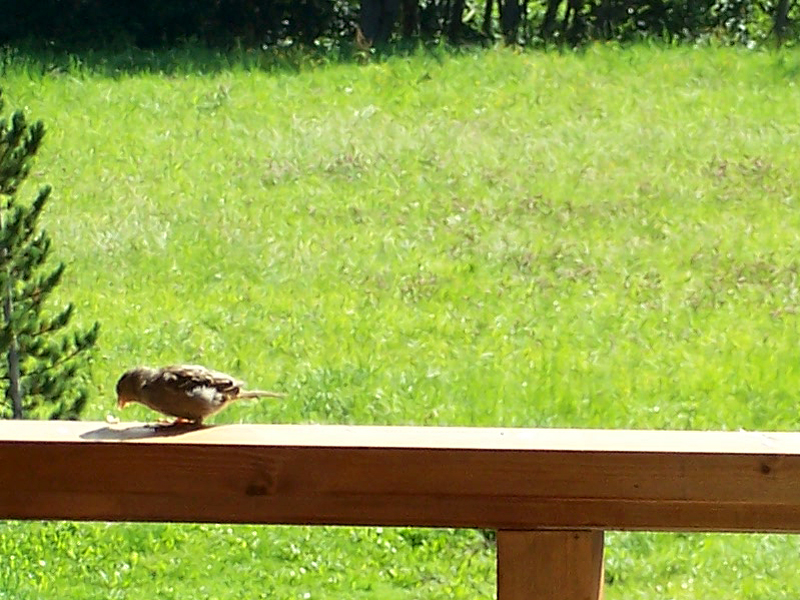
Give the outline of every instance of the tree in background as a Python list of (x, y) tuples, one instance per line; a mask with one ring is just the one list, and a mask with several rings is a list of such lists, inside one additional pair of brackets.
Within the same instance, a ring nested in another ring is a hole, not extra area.
[[(50, 195), (49, 185), (41, 189), (31, 205), (22, 205), (17, 200), (17, 191), (29, 173), (31, 162), (39, 148), (44, 134), (44, 127), (41, 120), (29, 125), (22, 112), (16, 111), (9, 120), (0, 117), (0, 302), (3, 308), (0, 323), (0, 384), (4, 389), (4, 401), (0, 401), (0, 416), (18, 418), (44, 416), (53, 419), (76, 419), (87, 402), (88, 363), (99, 332), (98, 322), (86, 331), (66, 331), (75, 310), (72, 304), (51, 314), (45, 311), (45, 302), (59, 283), (65, 268), (63, 262), (51, 269), (47, 264), (51, 251), (51, 240), (46, 231), (39, 228), (39, 219)], [(0, 90), (0, 115), (4, 107)]]
[(40, 0), (26, 3), (15, 0), (0, 0), (0, 77), (2, 73), (3, 48), (40, 42), (48, 46), (81, 49), (134, 44), (140, 47), (168, 46), (192, 41), (224, 47), (283, 47), (295, 44), (329, 47), (380, 47), (401, 38), (446, 39), (452, 42), (487, 42), (502, 36), (508, 43), (577, 45), (593, 39), (628, 41), (654, 38), (670, 42), (710, 39), (733, 43), (764, 44), (773, 39), (782, 44), (800, 43), (800, 0), (333, 0), (141, 0), (135, 3), (100, 0)]

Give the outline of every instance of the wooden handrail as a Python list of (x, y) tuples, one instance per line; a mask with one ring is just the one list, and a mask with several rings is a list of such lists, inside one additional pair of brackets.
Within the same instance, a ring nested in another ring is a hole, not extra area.
[[(140, 424), (0, 421), (0, 518), (143, 521), (190, 521), (258, 523), (477, 527), (498, 529), (499, 594), (502, 599), (600, 597), (603, 529), (781, 532), (800, 532), (800, 433), (781, 433), (316, 426), (312, 425), (222, 425), (193, 430), (178, 427), (157, 430)], [(560, 586), (542, 587), (542, 575), (557, 572), (585, 573), (575, 580), (576, 589), (562, 594)]]
[(0, 518), (244, 522), (252, 523), (435, 526), (507, 529), (617, 529), (800, 532), (800, 433), (705, 432), (260, 425), (211, 426), (198, 430), (166, 430), (167, 436), (135, 423), (115, 426), (90, 422), (1, 421), (0, 426)]

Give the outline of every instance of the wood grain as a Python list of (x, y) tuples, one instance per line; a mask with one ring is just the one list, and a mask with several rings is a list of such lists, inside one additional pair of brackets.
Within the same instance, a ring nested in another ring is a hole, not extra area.
[(0, 421), (0, 518), (153, 521), (173, 521), (478, 527), (515, 530), (554, 529), (609, 529), (800, 532), (800, 433), (622, 431), (257, 425), (238, 425), (157, 431), (139, 424), (124, 424)]
[(599, 531), (497, 531), (497, 600), (601, 600), (603, 583), (603, 532)]

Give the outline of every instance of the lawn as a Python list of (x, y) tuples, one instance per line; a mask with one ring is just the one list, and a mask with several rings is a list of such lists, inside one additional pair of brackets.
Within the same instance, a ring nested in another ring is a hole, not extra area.
[[(315, 422), (355, 424), (798, 430), (800, 271), (800, 51), (756, 52), (733, 48), (597, 47), (577, 53), (427, 50), (365, 62), (297, 61), (280, 64), (257, 52), (224, 56), (190, 49), (161, 54), (93, 55), (63, 61), (11, 52), (0, 63), (0, 82), (8, 104), (44, 120), (49, 132), (25, 194), (48, 182), (55, 192), (45, 219), (67, 271), (59, 300), (76, 302), (78, 319), (103, 327), (94, 371), (97, 393), (84, 418), (152, 419), (144, 407), (116, 411), (112, 390), (120, 372), (138, 363), (198, 362), (238, 375), (252, 385), (287, 391), (290, 399), (242, 404), (217, 415), (212, 422)], [(397, 598), (486, 598), (494, 593), (494, 547), (480, 531), (129, 524), (6, 523), (0, 527), (0, 598)], [(793, 599), (800, 596), (799, 541), (792, 536), (614, 533), (607, 535), (606, 598)]]

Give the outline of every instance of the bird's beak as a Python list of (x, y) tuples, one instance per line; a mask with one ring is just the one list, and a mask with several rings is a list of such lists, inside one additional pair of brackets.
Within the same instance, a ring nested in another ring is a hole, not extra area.
[(122, 396), (118, 396), (118, 400), (117, 405), (119, 409), (123, 409), (129, 402), (127, 399)]

